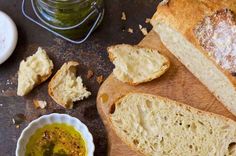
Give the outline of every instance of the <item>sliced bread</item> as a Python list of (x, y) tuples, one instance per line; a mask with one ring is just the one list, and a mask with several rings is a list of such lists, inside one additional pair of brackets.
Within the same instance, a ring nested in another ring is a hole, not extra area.
[(236, 156), (236, 122), (219, 115), (214, 114), (207, 112), (201, 111), (192, 107), (173, 101), (169, 99), (147, 94), (135, 93), (131, 93), (118, 100), (113, 106), (111, 110), (110, 118), (113, 128), (117, 134), (122, 140), (135, 149), (146, 155), (153, 156), (229, 156)]
[(236, 116), (236, 78), (235, 80), (236, 72), (236, 0), (221, 0), (217, 1), (211, 0), (169, 0), (169, 2), (164, 5), (159, 5), (151, 21), (154, 31), (158, 33), (163, 43), (169, 50), (177, 58), (214, 94), (216, 98), (220, 101)]
[(70, 61), (68, 62), (63, 64), (63, 65), (60, 70), (58, 70), (49, 83), (48, 87), (48, 91), (49, 95), (53, 98), (55, 102), (66, 108), (70, 108), (69, 109), (73, 108), (73, 102), (84, 99), (91, 95), (91, 93), (83, 86), (82, 79), (80, 76), (76, 77), (76, 68), (79, 64), (79, 63), (74, 61)]
[(133, 46), (125, 44), (120, 44), (122, 45), (117, 45), (109, 47), (108, 48), (109, 57), (115, 66), (113, 73), (117, 79), (123, 82), (135, 85), (145, 82), (147, 82), (159, 77), (164, 73), (166, 72), (170, 65), (170, 63), (168, 59), (157, 51), (157, 50), (145, 48), (137, 46)]
[(18, 73), (18, 80), (17, 95), (19, 96), (23, 96), (27, 94), (37, 85), (47, 80), (50, 76), (52, 72), (53, 67), (53, 63), (49, 58), (44, 50), (40, 47), (39, 47), (36, 53), (25, 60), (21, 61)]

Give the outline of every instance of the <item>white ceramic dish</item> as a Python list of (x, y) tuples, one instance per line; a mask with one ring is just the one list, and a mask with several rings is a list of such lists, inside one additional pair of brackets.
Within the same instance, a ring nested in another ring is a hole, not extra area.
[(31, 122), (22, 132), (18, 140), (17, 145), (16, 152), (16, 156), (25, 156), (26, 146), (30, 138), (35, 132), (38, 129), (46, 125), (56, 123), (64, 123), (73, 126), (76, 130), (80, 132), (86, 143), (87, 149), (87, 156), (93, 156), (94, 151), (95, 147), (94, 148), (93, 138), (86, 125), (85, 125), (79, 120), (78, 119), (65, 114), (61, 114), (53, 113), (55, 114), (45, 115)]
[(0, 64), (1, 64), (7, 60), (10, 56), (14, 50), (16, 46), (18, 37), (17, 29), (15, 24), (11, 18), (6, 14), (4, 12), (0, 11)]

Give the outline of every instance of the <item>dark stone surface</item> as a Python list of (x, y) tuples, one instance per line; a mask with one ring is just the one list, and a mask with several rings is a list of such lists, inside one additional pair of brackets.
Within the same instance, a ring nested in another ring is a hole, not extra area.
[[(151, 26), (145, 23), (145, 19), (151, 17), (155, 11), (158, 1), (156, 0), (106, 0), (106, 13), (102, 24), (85, 43), (78, 45), (71, 44), (56, 37), (50, 33), (27, 20), (21, 13), (21, 0), (0, 0), (0, 9), (10, 15), (17, 25), (19, 37), (17, 46), (13, 54), (4, 64), (0, 65), (0, 104), (3, 104), (0, 107), (0, 156), (13, 156), (15, 151), (17, 140), (21, 132), (27, 125), (27, 124), (41, 115), (48, 114), (55, 112), (66, 113), (79, 119), (86, 124), (93, 135), (96, 148), (95, 155), (102, 156), (107, 154), (107, 138), (105, 129), (96, 109), (96, 97), (99, 85), (96, 81), (96, 76), (102, 75), (106, 77), (111, 73), (113, 66), (108, 59), (106, 51), (107, 46), (114, 44), (121, 43), (137, 44), (143, 37), (142, 33), (139, 30), (139, 23), (150, 30)], [(92, 96), (85, 100), (75, 103), (75, 108), (71, 110), (65, 110), (54, 102), (47, 94), (47, 86), (50, 79), (37, 87), (28, 95), (24, 97), (20, 97), (16, 96), (17, 80), (17, 71), (21, 60), (34, 53), (39, 45), (45, 48), (55, 65), (53, 72), (54, 73), (58, 70), (63, 63), (70, 60), (75, 60), (80, 62), (78, 69), (78, 74), (82, 76), (84, 83), (92, 93)], [(12, 122), (12, 118), (19, 113), (26, 115), (26, 121), (21, 124), (18, 130)], [(38, 110), (34, 108), (33, 99), (46, 100), (48, 104), (46, 110)], [(90, 79), (86, 79), (86, 72), (90, 69), (96, 74)], [(127, 16), (127, 21), (121, 21), (121, 14), (123, 10)], [(134, 29), (133, 35), (127, 32), (128, 27)], [(126, 29), (126, 31), (121, 30)]]

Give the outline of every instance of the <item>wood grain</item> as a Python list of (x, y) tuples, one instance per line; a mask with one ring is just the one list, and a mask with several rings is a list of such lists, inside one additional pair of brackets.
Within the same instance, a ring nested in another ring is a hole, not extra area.
[(120, 97), (130, 92), (141, 92), (150, 93), (156, 95), (164, 96), (177, 101), (185, 103), (199, 109), (212, 112), (223, 115), (232, 119), (236, 121), (236, 117), (231, 114), (208, 90), (200, 81), (196, 78), (162, 45), (158, 35), (152, 31), (141, 41), (140, 45), (151, 48), (158, 49), (162, 53), (167, 56), (168, 56), (171, 62), (171, 66), (169, 70), (164, 75), (157, 79), (147, 83), (136, 86), (132, 86), (123, 83), (118, 80), (111, 74), (104, 82), (100, 88), (97, 97), (97, 107), (100, 115), (106, 127), (108, 133), (109, 143), (109, 155), (114, 156), (126, 155), (133, 156), (140, 156), (142, 155), (131, 149), (119, 139), (112, 129), (109, 119), (109, 111), (112, 104)]

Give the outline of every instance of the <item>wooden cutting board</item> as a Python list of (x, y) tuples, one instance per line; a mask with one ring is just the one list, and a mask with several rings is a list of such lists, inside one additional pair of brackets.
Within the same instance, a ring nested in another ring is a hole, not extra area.
[(140, 156), (142, 155), (129, 148), (126, 144), (121, 141), (111, 128), (111, 124), (109, 120), (109, 111), (112, 104), (120, 97), (130, 92), (142, 92), (149, 93), (162, 96), (167, 97), (174, 100), (185, 103), (199, 109), (212, 112), (223, 115), (232, 119), (236, 120), (236, 118), (214, 97), (200, 81), (196, 78), (162, 45), (158, 35), (152, 31), (141, 41), (140, 45), (147, 47), (158, 49), (162, 53), (169, 57), (171, 64), (170, 68), (164, 75), (157, 79), (147, 83), (136, 86), (132, 86), (123, 83), (118, 80), (111, 74), (104, 82), (100, 88), (97, 97), (97, 108), (102, 119), (106, 127), (108, 134), (108, 139), (109, 147), (108, 152), (110, 156)]

